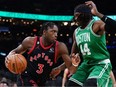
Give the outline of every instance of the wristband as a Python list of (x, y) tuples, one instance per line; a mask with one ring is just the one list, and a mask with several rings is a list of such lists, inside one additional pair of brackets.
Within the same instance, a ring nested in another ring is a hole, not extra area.
[(101, 19), (103, 22), (106, 22), (107, 18), (108, 17), (104, 15)]
[(72, 63), (73, 66), (77, 67), (78, 65), (77, 63), (77, 65)]

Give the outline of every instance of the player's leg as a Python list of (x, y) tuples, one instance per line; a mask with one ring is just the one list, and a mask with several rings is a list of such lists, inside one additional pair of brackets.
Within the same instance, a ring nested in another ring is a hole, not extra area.
[(81, 86), (79, 87), (83, 86), (83, 84), (86, 80), (89, 74), (88, 72), (89, 66), (85, 66), (87, 65), (83, 62), (78, 68), (75, 74), (74, 74), (69, 78), (69, 82), (68, 82), (67, 86), (78, 86), (76, 87)]
[(95, 78), (90, 78), (92, 79), (87, 79), (83, 85), (83, 87), (85, 87), (92, 86), (97, 87), (97, 79)]
[[(107, 64), (101, 64), (94, 66), (88, 78), (85, 82), (83, 86), (85, 87), (89, 86), (100, 87), (112, 87), (112, 82), (110, 78), (111, 64), (109, 63), (105, 63)], [(110, 85), (111, 86), (106, 86), (106, 85)]]
[(74, 82), (69, 80), (66, 84), (66, 87), (83, 87)]
[(17, 79), (17, 85), (20, 86), (33, 86), (35, 82), (32, 80), (27, 76), (21, 76), (19, 75)]

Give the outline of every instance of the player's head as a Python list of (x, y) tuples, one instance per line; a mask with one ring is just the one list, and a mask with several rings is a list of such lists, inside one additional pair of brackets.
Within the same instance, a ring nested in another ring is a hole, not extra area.
[(42, 35), (45, 39), (50, 41), (51, 42), (55, 41), (57, 39), (58, 29), (57, 25), (55, 23), (51, 22), (48, 22), (44, 23), (41, 29), (42, 29)]
[(84, 4), (79, 4), (81, 5), (76, 6), (74, 10), (74, 19), (78, 24), (80, 26), (87, 24), (92, 18), (91, 10), (90, 7)]

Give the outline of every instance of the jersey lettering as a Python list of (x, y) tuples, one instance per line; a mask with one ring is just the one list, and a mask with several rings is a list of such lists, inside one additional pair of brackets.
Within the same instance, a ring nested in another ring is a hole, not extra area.
[(83, 42), (90, 42), (90, 33), (85, 33), (78, 35), (76, 38), (76, 39), (78, 43), (79, 44)]
[(43, 73), (43, 69), (44, 65), (42, 64), (38, 64), (38, 70), (35, 71), (39, 74)]
[(88, 48), (88, 44), (86, 42), (82, 48), (82, 45), (80, 45), (81, 53), (84, 55), (91, 55), (90, 49)]

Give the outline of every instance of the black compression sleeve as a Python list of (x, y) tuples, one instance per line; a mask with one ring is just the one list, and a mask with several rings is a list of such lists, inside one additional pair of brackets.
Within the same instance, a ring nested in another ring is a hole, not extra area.
[(116, 21), (104, 15), (101, 19), (105, 24), (105, 29), (107, 29), (105, 30), (110, 29), (111, 32), (111, 29), (115, 29), (116, 31)]

